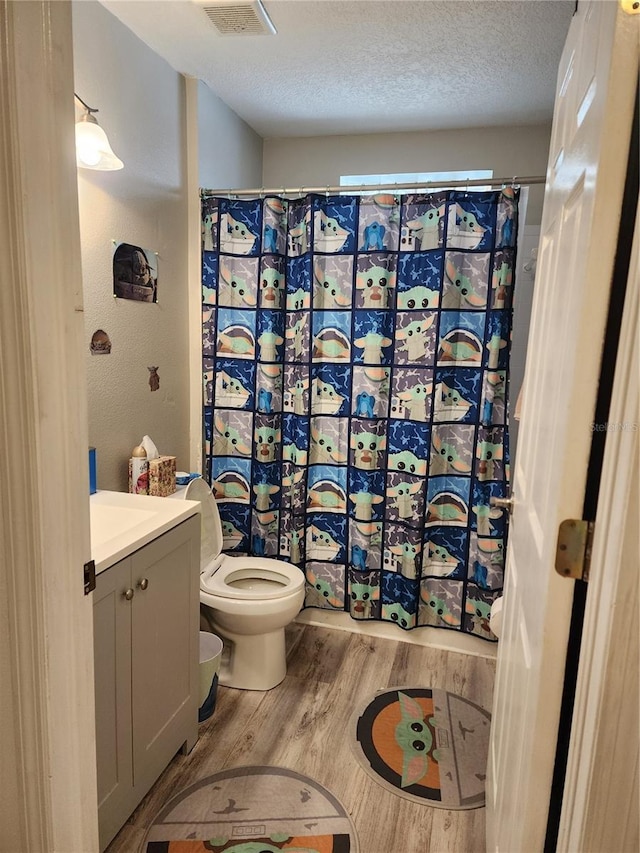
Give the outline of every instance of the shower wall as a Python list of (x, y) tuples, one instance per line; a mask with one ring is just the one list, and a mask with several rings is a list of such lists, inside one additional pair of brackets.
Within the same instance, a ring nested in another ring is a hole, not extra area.
[[(386, 174), (400, 172), (463, 171), (467, 169), (493, 169), (495, 176), (544, 175), (546, 171), (551, 128), (550, 124), (522, 127), (498, 127), (440, 131), (264, 139), (262, 184), (266, 187), (338, 185), (342, 174)], [(543, 186), (531, 188), (526, 224), (533, 225), (541, 222), (543, 190)]]

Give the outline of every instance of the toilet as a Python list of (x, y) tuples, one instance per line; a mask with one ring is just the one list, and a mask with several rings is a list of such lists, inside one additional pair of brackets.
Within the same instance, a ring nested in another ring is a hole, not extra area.
[(219, 679), (221, 684), (234, 688), (263, 691), (273, 688), (283, 680), (286, 674), (285, 626), (293, 620), (303, 606), (305, 581), (303, 572), (294, 565), (275, 559), (222, 555), (223, 534), (219, 512), (211, 489), (203, 479), (196, 478), (174, 496), (201, 502), (201, 576), (200, 581), (201, 627), (223, 637), (224, 648)]

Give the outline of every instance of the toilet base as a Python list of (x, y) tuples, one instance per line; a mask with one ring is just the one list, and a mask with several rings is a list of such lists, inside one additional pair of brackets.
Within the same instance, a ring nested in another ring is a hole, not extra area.
[(224, 645), (218, 682), (223, 686), (247, 690), (266, 691), (278, 685), (286, 677), (286, 654), (284, 627), (265, 634), (253, 635), (239, 635), (221, 628), (209, 613), (207, 619), (212, 630), (223, 639)]

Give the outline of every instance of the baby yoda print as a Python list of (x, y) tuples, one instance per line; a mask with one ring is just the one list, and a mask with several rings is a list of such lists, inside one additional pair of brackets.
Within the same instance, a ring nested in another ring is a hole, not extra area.
[(306, 554), (308, 559), (312, 559), (331, 562), (335, 560), (340, 551), (340, 544), (327, 532), (320, 529), (314, 525), (309, 525), (307, 529)]
[(494, 369), (498, 367), (500, 350), (504, 349), (507, 346), (508, 342), (502, 338), (500, 334), (496, 333), (491, 336), (486, 346), (489, 353), (488, 362), (488, 366), (490, 369)]
[(251, 253), (256, 239), (256, 236), (241, 222), (235, 219), (228, 213), (222, 213), (220, 220), (220, 250), (226, 253), (230, 253), (238, 255), (247, 255)]
[(405, 543), (391, 546), (389, 550), (397, 557), (399, 557), (401, 572), (405, 577), (411, 578), (415, 578), (417, 574), (417, 566), (416, 562), (421, 550), (416, 546), (406, 541)]
[(435, 476), (457, 473), (468, 474), (471, 472), (471, 466), (459, 453), (454, 445), (442, 439), (439, 434), (434, 432), (432, 436), (432, 449), (430, 467), (430, 475)]
[(224, 371), (220, 371), (216, 374), (215, 389), (215, 395), (216, 405), (227, 408), (244, 408), (249, 400), (250, 394), (244, 387), (241, 382)]
[(310, 305), (310, 293), (301, 288), (299, 288), (287, 294), (286, 301), (286, 306), (288, 311), (296, 311), (309, 309)]
[(380, 592), (379, 587), (371, 584), (352, 582), (350, 588), (350, 613), (353, 618), (362, 619), (367, 619), (371, 617), (373, 609), (380, 596)]
[(320, 252), (335, 253), (340, 251), (343, 247), (351, 232), (341, 227), (336, 218), (327, 216), (323, 211), (316, 211), (314, 217), (314, 236), (315, 250)]
[(470, 279), (461, 273), (448, 255), (445, 265), (445, 273), (447, 288), (442, 301), (442, 307), (449, 309), (477, 309), (486, 307), (486, 300), (474, 289)]
[(399, 352), (406, 352), (409, 363), (426, 358), (428, 346), (428, 332), (435, 320), (435, 315), (432, 315), (427, 318), (410, 322), (407, 326), (396, 329), (396, 339), (401, 342), (398, 348)]
[(430, 576), (445, 577), (449, 576), (457, 570), (460, 560), (453, 555), (446, 547), (437, 543), (429, 541), (427, 543), (426, 559), (424, 561), (424, 573)]
[(387, 487), (386, 493), (391, 502), (391, 506), (397, 511), (399, 518), (404, 519), (413, 518), (416, 512), (417, 504), (413, 496), (419, 493), (421, 489), (421, 483), (401, 483), (395, 486)]
[(260, 283), (260, 289), (261, 307), (268, 308), (279, 309), (281, 306), (281, 301), (284, 288), (284, 277), (276, 269), (270, 268), (266, 268), (262, 271)]
[(288, 254), (295, 257), (300, 256), (306, 253), (308, 249), (308, 241), (307, 232), (308, 214), (305, 214), (303, 218), (289, 229), (288, 234)]
[(223, 540), (223, 544), (224, 550), (234, 550), (239, 546), (243, 538), (243, 534), (230, 521), (221, 521)]
[(502, 262), (494, 271), (492, 279), (493, 301), (493, 308), (498, 309), (504, 309), (506, 305), (508, 290), (512, 283), (512, 270), (509, 264)]
[(396, 395), (398, 399), (402, 402), (410, 420), (424, 422), (428, 420), (428, 410), (432, 389), (432, 383), (427, 384), (417, 383), (416, 385), (401, 392)]
[(265, 329), (258, 338), (258, 343), (260, 347), (259, 357), (262, 362), (276, 362), (278, 357), (277, 347), (285, 341), (276, 331), (275, 333), (269, 323)]
[(473, 632), (485, 636), (493, 636), (490, 628), (489, 617), (490, 617), (491, 605), (485, 601), (467, 598), (465, 606), (465, 611), (470, 617), (470, 621)]
[(369, 432), (351, 433), (350, 446), (354, 453), (354, 463), (355, 467), (367, 470), (375, 470), (379, 468), (379, 454), (385, 450), (386, 446), (386, 438)]
[(306, 571), (306, 575), (309, 586), (309, 590), (306, 597), (306, 603), (311, 606), (315, 606), (336, 608), (342, 608), (343, 603), (337, 595), (336, 591), (328, 580), (319, 577), (311, 567), (307, 566)]
[(356, 289), (360, 292), (364, 308), (373, 309), (385, 309), (388, 305), (388, 295), (389, 289), (395, 286), (395, 274), (382, 267), (375, 266), (366, 271), (358, 272), (356, 279)]
[(257, 510), (263, 512), (269, 510), (271, 506), (271, 496), (277, 494), (279, 490), (279, 486), (267, 482), (263, 480), (256, 483), (253, 487), (253, 491), (256, 496), (255, 505)]
[(273, 462), (276, 458), (276, 451), (280, 442), (280, 430), (264, 426), (256, 428), (254, 432), (255, 450), (255, 458), (261, 462)]
[(444, 600), (431, 593), (424, 588), (421, 588), (420, 596), (426, 606), (425, 611), (427, 615), (427, 623), (436, 625), (440, 622), (452, 627), (458, 627), (460, 624), (460, 618), (455, 616), (451, 611)]
[(237, 430), (229, 426), (217, 415), (214, 420), (214, 440), (213, 451), (215, 455), (224, 456), (251, 456), (251, 448), (245, 441)]
[(420, 704), (413, 698), (398, 690), (398, 699), (401, 711), (401, 720), (396, 726), (394, 734), (396, 743), (402, 751), (403, 761), (401, 787), (406, 788), (420, 781), (429, 770), (429, 757), (438, 762), (438, 750), (432, 750), (434, 740), (432, 732), (435, 728), (436, 723), (433, 717), (427, 721), (425, 714)]
[(503, 510), (492, 507), (486, 504), (479, 504), (472, 507), (477, 519), (476, 524), (478, 536), (489, 536), (495, 528), (490, 521), (499, 518), (503, 515)]
[(298, 466), (307, 466), (307, 450), (298, 447), (294, 444), (285, 444), (283, 450), (283, 461), (289, 461)]
[(202, 235), (202, 247), (204, 251), (214, 251), (214, 241), (213, 234), (215, 225), (217, 224), (218, 214), (217, 210), (207, 213), (203, 216), (201, 229)]
[(220, 275), (218, 297), (219, 304), (227, 306), (239, 308), (248, 307), (255, 307), (256, 301), (254, 290), (247, 282), (220, 260)]
[(486, 231), (484, 227), (480, 225), (475, 215), (458, 204), (450, 206), (447, 232), (448, 231), (447, 239), (449, 247), (456, 247), (470, 249), (474, 249), (478, 247), (481, 242)]
[(357, 347), (364, 350), (363, 359), (364, 363), (369, 364), (378, 365), (382, 363), (383, 357), (383, 348), (388, 346), (392, 343), (391, 339), (380, 333), (377, 324), (374, 323), (370, 331), (353, 341)]
[(367, 522), (371, 521), (373, 514), (373, 506), (377, 505), (383, 502), (384, 498), (380, 495), (371, 492), (364, 488), (359, 491), (350, 494), (349, 498), (355, 506), (355, 518), (359, 521), (363, 521)]
[(310, 460), (311, 464), (344, 464), (347, 460), (347, 456), (339, 449), (337, 439), (320, 432), (316, 427), (311, 426), (311, 435)]
[(314, 263), (314, 308), (326, 310), (349, 307), (351, 303), (351, 299), (344, 291), (336, 277), (329, 275), (326, 271), (322, 269), (318, 263)]
[(398, 309), (403, 310), (413, 310), (432, 309), (438, 307), (439, 292), (436, 290), (432, 290), (422, 285), (416, 285), (408, 290), (398, 293)]
[(441, 224), (445, 210), (445, 206), (441, 205), (440, 207), (426, 211), (421, 216), (407, 222), (407, 226), (415, 238), (420, 241), (420, 249), (424, 251), (438, 248), (440, 243)]
[(415, 614), (409, 612), (399, 603), (383, 604), (382, 609), (383, 619), (393, 622), (397, 624), (404, 629), (408, 629), (415, 626), (416, 618)]
[(297, 529), (292, 529), (288, 535), (289, 537), (289, 556), (292, 563), (299, 564), (302, 562), (302, 549), (301, 544), (303, 541), (304, 536), (303, 532)]
[(304, 313), (295, 323), (292, 327), (288, 328), (285, 333), (287, 340), (291, 340), (293, 343), (293, 351), (295, 359), (301, 359), (304, 347), (304, 330), (308, 322), (308, 314)]
[(427, 464), (426, 460), (420, 459), (411, 451), (406, 450), (400, 452), (390, 453), (388, 457), (388, 466), (390, 470), (394, 470), (418, 476), (425, 476), (427, 472)]
[(460, 421), (464, 419), (468, 413), (472, 404), (461, 395), (456, 389), (449, 386), (442, 381), (436, 384), (434, 399), (434, 414), (433, 419), (435, 422), (452, 421)]
[(476, 450), (476, 456), (479, 461), (477, 468), (477, 474), (478, 480), (485, 481), (495, 479), (497, 464), (503, 461), (503, 446), (501, 442), (494, 443), (486, 440), (478, 442)]
[(288, 390), (289, 408), (292, 408), (294, 413), (300, 415), (306, 414), (307, 410), (306, 393), (309, 386), (309, 379), (306, 377), (302, 379), (297, 379), (293, 387)]
[(273, 412), (273, 393), (263, 388), (258, 389), (257, 404), (257, 412), (268, 414)]
[(312, 381), (312, 414), (337, 414), (346, 398), (338, 393), (336, 389), (330, 384), (317, 378)]

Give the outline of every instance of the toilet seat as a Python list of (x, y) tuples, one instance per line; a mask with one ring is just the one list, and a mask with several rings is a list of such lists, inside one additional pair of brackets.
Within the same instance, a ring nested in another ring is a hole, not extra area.
[(215, 560), (201, 573), (200, 586), (203, 592), (228, 598), (252, 600), (279, 599), (297, 593), (304, 585), (304, 574), (296, 567), (280, 560), (254, 557), (238, 557), (222, 555), (220, 559)]
[(201, 478), (190, 481), (185, 491), (185, 498), (201, 502), (201, 570), (200, 587), (202, 592), (228, 599), (249, 601), (285, 598), (300, 592), (304, 586), (304, 573), (295, 566), (280, 560), (258, 557), (222, 555), (223, 536), (221, 520), (215, 499), (208, 485)]

